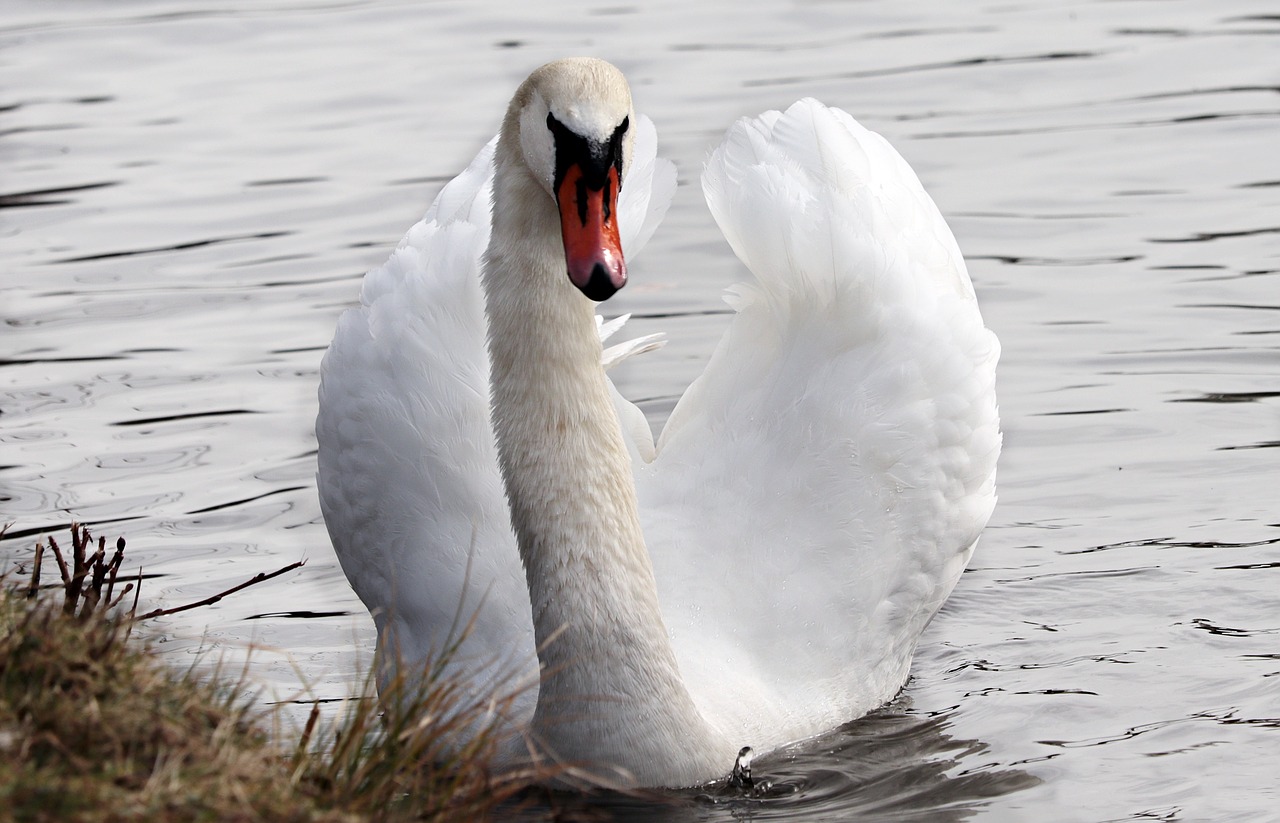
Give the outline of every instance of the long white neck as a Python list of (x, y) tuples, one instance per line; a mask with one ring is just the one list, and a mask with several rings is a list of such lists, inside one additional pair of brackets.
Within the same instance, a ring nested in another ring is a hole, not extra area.
[(532, 731), (556, 756), (576, 763), (622, 766), (642, 784), (666, 783), (674, 773), (699, 781), (725, 773), (732, 764), (731, 745), (717, 744), (683, 684), (661, 616), (652, 569), (639, 524), (631, 463), (604, 377), (592, 303), (574, 288), (566, 275), (556, 205), (520, 160), (518, 142), (505, 131), (497, 149), (493, 230), (484, 271), (491, 365), (492, 419), (514, 527), (530, 591), (538, 654), (544, 671)]

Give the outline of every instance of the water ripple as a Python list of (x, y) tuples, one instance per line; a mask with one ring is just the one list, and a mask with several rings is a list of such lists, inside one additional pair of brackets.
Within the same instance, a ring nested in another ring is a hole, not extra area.
[(888, 68), (870, 69), (826, 74), (802, 75), (742, 81), (743, 87), (765, 87), (799, 85), (814, 85), (835, 80), (869, 79), (928, 72), (962, 69), (991, 65), (1036, 63), (1094, 58), (1100, 56), (1103, 52), (1089, 51), (1053, 51), (1036, 54), (1007, 56), (990, 55), (935, 62), (912, 64)]
[(153, 247), (105, 252), (62, 258), (49, 261), (53, 264), (62, 264), (88, 262), (177, 251), (183, 251), (230, 243), (258, 240), (264, 240), (289, 236), (292, 231), (270, 231), (203, 239)]
[(0, 194), (0, 209), (64, 205), (76, 202), (75, 198), (63, 197), (65, 195), (120, 185), (120, 181), (107, 181), (59, 187)]

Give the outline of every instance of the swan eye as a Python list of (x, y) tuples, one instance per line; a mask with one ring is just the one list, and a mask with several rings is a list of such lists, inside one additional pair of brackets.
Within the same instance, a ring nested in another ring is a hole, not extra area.
[(623, 147), (624, 139), (629, 127), (629, 115), (625, 116), (607, 140), (603, 141), (586, 138), (564, 125), (552, 113), (548, 113), (546, 121), (548, 129), (552, 133), (556, 159), (553, 180), (553, 190), (558, 191), (569, 166), (576, 165), (582, 169), (586, 185), (597, 191), (604, 187), (608, 170), (611, 166), (616, 169), (619, 183), (622, 179), (624, 154)]
[(620, 181), (623, 173), (623, 143), (624, 137), (629, 127), (629, 116), (626, 116), (615, 130), (610, 140), (609, 152), (617, 171)]

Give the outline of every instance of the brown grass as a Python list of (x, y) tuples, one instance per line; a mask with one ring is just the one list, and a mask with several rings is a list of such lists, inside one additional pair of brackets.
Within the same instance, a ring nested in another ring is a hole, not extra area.
[[(122, 579), (123, 539), (112, 552), (77, 526), (69, 558), (54, 541), (37, 547), (24, 582), (10, 573), (0, 586), (0, 819), (92, 821), (197, 820), (343, 821), (348, 820), (479, 820), (516, 813), (522, 802), (544, 804), (548, 796), (534, 788), (565, 773), (553, 765), (533, 762), (523, 767), (501, 766), (495, 757), (505, 741), (494, 722), (514, 696), (475, 696), (443, 677), (439, 665), (414, 687), (401, 686), (378, 702), (368, 686), (336, 721), (322, 722), (317, 708), (287, 752), (265, 732), (273, 719), (244, 678), (203, 678), (168, 667), (144, 642), (128, 639), (137, 621), (135, 585)], [(49, 554), (58, 566), (61, 582), (43, 588), (39, 569), (50, 567)]]

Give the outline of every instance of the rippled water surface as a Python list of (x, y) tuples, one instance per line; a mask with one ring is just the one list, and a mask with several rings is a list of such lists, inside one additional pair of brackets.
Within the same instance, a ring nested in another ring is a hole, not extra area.
[[(203, 648), (265, 647), (253, 659), (280, 696), (342, 697), (370, 659), (373, 629), (336, 565), (315, 501), (313, 416), (319, 362), (339, 312), (356, 300), (361, 272), (381, 262), (438, 189), (494, 131), (512, 89), (534, 65), (563, 54), (598, 53), (623, 67), (683, 182), (666, 224), (633, 268), (633, 283), (607, 309), (637, 313), (632, 332), (667, 331), (670, 346), (631, 365), (618, 382), (660, 424), (727, 322), (719, 292), (739, 274), (694, 185), (702, 159), (731, 120), (810, 95), (842, 107), (889, 138), (913, 164), (957, 232), (989, 324), (1004, 342), (999, 391), (1006, 435), (998, 508), (967, 574), (922, 641), (907, 692), (886, 710), (808, 745), (757, 762), (775, 786), (763, 799), (718, 801), (681, 794), (660, 814), (678, 819), (1268, 820), (1280, 806), (1280, 282), (1280, 17), (1268, 2), (673, 2), (632, 4), (8, 0), (0, 10), (0, 273), (0, 517), (14, 524), (3, 547), (6, 564), (25, 557), (37, 535), (76, 519), (127, 538), (152, 600), (173, 606), (306, 556), (305, 569), (160, 626), (164, 647), (177, 662)], [(622, 818), (650, 819), (652, 803), (629, 799), (614, 808)]]

